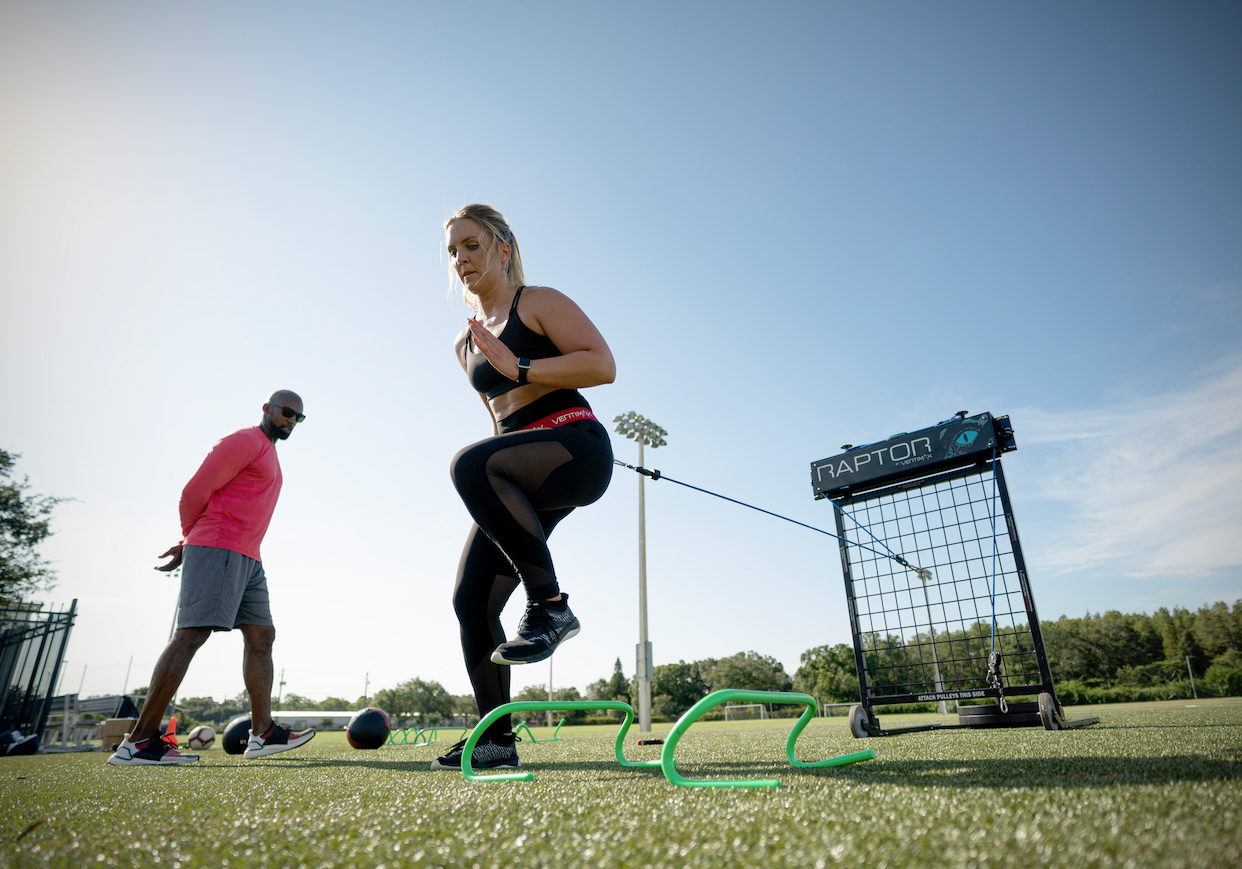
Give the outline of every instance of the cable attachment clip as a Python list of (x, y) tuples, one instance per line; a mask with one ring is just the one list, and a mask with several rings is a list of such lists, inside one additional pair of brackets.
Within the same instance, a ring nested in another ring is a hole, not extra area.
[(1004, 694), (1004, 687), (1002, 682), (1000, 668), (1001, 654), (998, 650), (994, 650), (989, 654), (988, 661), (988, 669), (986, 682), (989, 687), (995, 687), (998, 691), (1000, 709), (1002, 713), (1008, 713), (1008, 706)]
[(616, 465), (635, 471), (640, 474), (651, 478), (658, 481), (662, 476), (660, 470), (651, 470), (641, 467), (634, 466), (616, 459), (612, 462)]

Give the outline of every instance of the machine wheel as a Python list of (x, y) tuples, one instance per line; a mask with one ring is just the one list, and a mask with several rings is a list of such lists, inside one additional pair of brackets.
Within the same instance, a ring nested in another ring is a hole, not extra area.
[(1038, 726), (1042, 724), (1038, 702), (1009, 702), (1007, 712), (1001, 712), (999, 704), (958, 706), (959, 725), (971, 727), (1005, 727)]
[(1041, 722), (1046, 730), (1053, 731), (1059, 730), (1058, 716), (1055, 702), (1051, 694), (1044, 692), (1039, 694), (1038, 701), (1038, 714)]
[(873, 723), (868, 711), (862, 705), (855, 705), (850, 708), (849, 715), (849, 725), (851, 732), (855, 738), (866, 738), (870, 736), (869, 728)]

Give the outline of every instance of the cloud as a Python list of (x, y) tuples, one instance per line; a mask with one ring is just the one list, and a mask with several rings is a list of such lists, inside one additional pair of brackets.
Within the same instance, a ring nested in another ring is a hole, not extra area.
[(1043, 460), (1034, 496), (1056, 504), (1065, 517), (1054, 543), (1040, 559), (1040, 567), (1060, 573), (1109, 565), (1126, 577), (1178, 576), (1185, 578), (1201, 577), (1216, 569), (1242, 564), (1242, 360), (1240, 356), (1217, 366), (1181, 391), (1134, 400), (1114, 407), (1086, 412), (1060, 413), (1028, 408), (1012, 415), (1021, 422), (1020, 445), (1031, 448)]

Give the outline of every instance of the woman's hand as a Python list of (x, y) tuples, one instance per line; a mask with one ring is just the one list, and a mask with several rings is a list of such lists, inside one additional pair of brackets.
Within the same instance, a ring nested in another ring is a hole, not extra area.
[[(527, 375), (527, 383), (540, 387), (545, 393), (558, 389), (577, 389), (613, 382), (616, 368), (611, 351), (594, 325), (574, 302), (556, 290), (544, 287), (527, 286), (522, 298), (524, 324), (532, 331), (550, 339), (561, 355), (534, 359)], [(476, 348), (500, 374), (516, 382), (519, 375), (518, 358), (511, 349), (476, 320), (469, 319), (467, 328)], [(504, 416), (530, 399), (516, 401), (500, 396), (492, 400), (492, 410)], [(524, 388), (515, 392), (532, 395)]]
[(474, 345), (485, 357), (490, 364), (500, 373), (511, 380), (517, 381), (519, 372), (518, 365), (518, 357), (498, 338), (490, 332), (478, 321), (472, 318), (467, 320), (467, 326), (470, 331)]

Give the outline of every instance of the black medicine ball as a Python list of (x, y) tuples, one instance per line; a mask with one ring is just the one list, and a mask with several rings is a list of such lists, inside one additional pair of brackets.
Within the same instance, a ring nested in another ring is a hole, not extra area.
[(225, 752), (232, 755), (242, 754), (246, 749), (249, 739), (249, 732), (252, 719), (248, 716), (235, 718), (229, 723), (224, 731), (222, 739), (222, 746)]
[(377, 749), (386, 743), (390, 732), (390, 722), (387, 714), (382, 710), (376, 707), (369, 707), (356, 713), (351, 719), (347, 727), (347, 737), (350, 744), (356, 749)]

